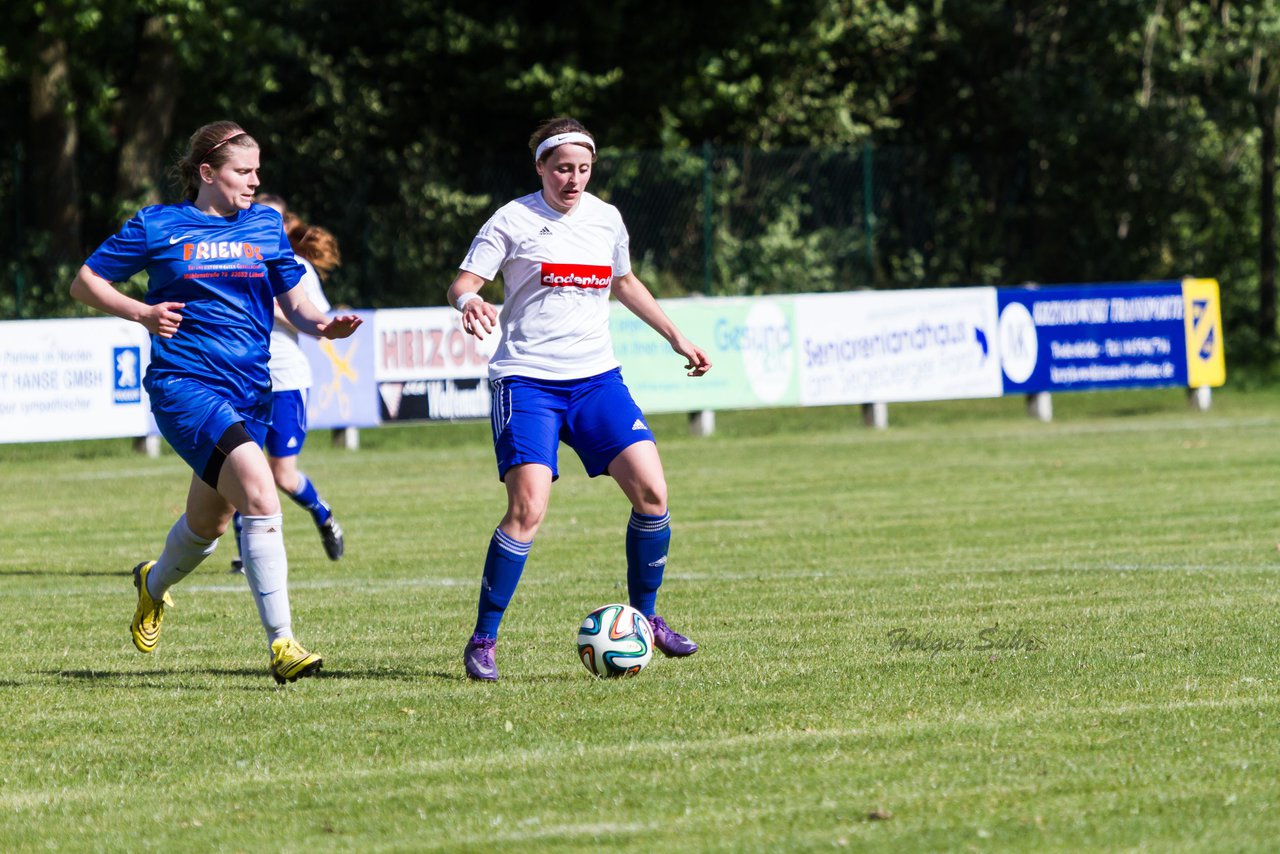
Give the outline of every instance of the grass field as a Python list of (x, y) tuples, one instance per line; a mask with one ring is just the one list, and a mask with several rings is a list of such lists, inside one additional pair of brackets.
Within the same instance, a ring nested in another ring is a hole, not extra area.
[(336, 508), (348, 532), (348, 558), (330, 564), (303, 511), (285, 508), (296, 632), (327, 660), (321, 677), (278, 689), (267, 674), (264, 640), (242, 578), (226, 575), (230, 543), (179, 588), (156, 654), (136, 654), (126, 628), (135, 602), (128, 569), (157, 552), (185, 497), (186, 470), (172, 453), (149, 461), (120, 441), (0, 447), (0, 679), (0, 850), (290, 851), (794, 851), (842, 849), (887, 851), (1274, 850), (1280, 831), (1276, 480), (1280, 393), (1218, 394), (1211, 413), (1190, 412), (1177, 391), (1057, 396), (1055, 424), (1026, 419), (1019, 400), (892, 406), (888, 432), (861, 428), (856, 409), (721, 413), (716, 437), (687, 438), (681, 417), (655, 418), (671, 486), (674, 540), (659, 611), (703, 646), (691, 660), (656, 659), (636, 680), (594, 681), (574, 657), (576, 625), (591, 607), (625, 599), (622, 536), (628, 508), (613, 484), (587, 481), (571, 453), (500, 638), (498, 685), (467, 683), (460, 654), (471, 628), (482, 553), (503, 506), (484, 423), (365, 430), (360, 453), (339, 452), (314, 436), (303, 463)]

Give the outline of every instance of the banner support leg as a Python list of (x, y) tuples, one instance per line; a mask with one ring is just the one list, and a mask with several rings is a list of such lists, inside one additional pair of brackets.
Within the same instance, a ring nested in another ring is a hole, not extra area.
[(1052, 397), (1049, 392), (1039, 392), (1027, 395), (1027, 411), (1029, 416), (1044, 423), (1053, 422), (1053, 410)]
[(712, 435), (715, 430), (715, 410), (702, 410), (689, 413), (689, 430), (691, 436), (700, 437), (707, 437)]
[(862, 411), (863, 421), (866, 426), (874, 429), (881, 430), (887, 429), (888, 425), (888, 408), (887, 403), (882, 402), (862, 403)]

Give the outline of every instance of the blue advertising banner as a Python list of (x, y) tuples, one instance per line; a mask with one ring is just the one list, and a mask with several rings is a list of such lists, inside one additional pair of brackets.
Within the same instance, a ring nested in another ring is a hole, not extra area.
[(1182, 281), (1164, 281), (997, 289), (1000, 347), (1005, 394), (1149, 386), (1187, 386), (1189, 381)]
[(313, 384), (308, 399), (308, 429), (322, 429), (342, 427), (373, 427), (381, 423), (375, 374), (375, 352), (374, 311), (356, 311), (364, 322), (350, 338), (336, 340), (318, 339), (300, 335), (299, 344), (312, 366)]

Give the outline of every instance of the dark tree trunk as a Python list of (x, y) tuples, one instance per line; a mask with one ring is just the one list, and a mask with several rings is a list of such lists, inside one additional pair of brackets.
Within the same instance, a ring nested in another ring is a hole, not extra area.
[(165, 37), (163, 19), (151, 15), (143, 21), (137, 49), (138, 62), (127, 91), (123, 93), (120, 126), (120, 151), (117, 177), (116, 198), (132, 207), (161, 202), (160, 183), (163, 172), (164, 146), (170, 135), (180, 87), (175, 53), (172, 42)]
[(45, 276), (54, 275), (59, 263), (73, 262), (82, 256), (79, 184), (76, 167), (78, 133), (73, 97), (70, 87), (67, 44), (60, 36), (41, 34), (30, 81), (30, 141), (27, 151), (30, 177), (28, 199), (30, 213), (29, 224), (33, 229), (45, 232), (51, 240), (47, 251), (40, 253), (40, 273)]
[(1276, 275), (1277, 271), (1276, 226), (1276, 121), (1277, 107), (1276, 98), (1273, 93), (1270, 97), (1257, 97), (1254, 102), (1261, 134), (1260, 149), (1261, 171), (1259, 202), (1260, 206), (1260, 237), (1259, 294), (1258, 331), (1264, 346), (1269, 346), (1276, 336), (1277, 308)]

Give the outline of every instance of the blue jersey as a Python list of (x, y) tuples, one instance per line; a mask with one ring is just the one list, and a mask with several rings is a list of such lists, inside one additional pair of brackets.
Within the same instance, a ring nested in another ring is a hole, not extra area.
[(269, 344), (274, 315), (273, 300), (296, 285), (303, 274), (284, 233), (280, 214), (267, 206), (253, 205), (232, 217), (208, 216), (189, 202), (144, 207), (89, 257), (85, 264), (98, 275), (112, 282), (122, 282), (145, 268), (150, 282), (144, 301), (151, 305), (166, 302), (185, 302), (178, 332), (171, 338), (153, 336), (146, 386), (173, 377), (191, 377), (226, 395), (233, 404), (248, 404), (261, 400), (270, 393)]

